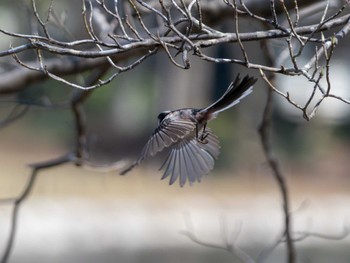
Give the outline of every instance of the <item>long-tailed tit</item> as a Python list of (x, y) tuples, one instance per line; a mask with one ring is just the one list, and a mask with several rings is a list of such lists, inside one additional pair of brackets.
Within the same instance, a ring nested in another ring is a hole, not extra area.
[(212, 170), (216, 159), (218, 158), (220, 151), (219, 141), (217, 137), (207, 126), (207, 122), (213, 119), (221, 112), (237, 104), (245, 97), (251, 93), (253, 89), (253, 84), (258, 80), (253, 77), (245, 76), (241, 81), (238, 74), (235, 80), (228, 88), (221, 98), (206, 108), (200, 109), (187, 108), (170, 111), (164, 111), (158, 115), (158, 126), (157, 128), (147, 143), (138, 159), (127, 168), (120, 172), (121, 176), (125, 174), (141, 163), (146, 157), (153, 156), (166, 148), (171, 148), (171, 149), (165, 161), (159, 170), (165, 169), (161, 180), (170, 176), (170, 184), (172, 184), (179, 178), (180, 186), (183, 186), (188, 179), (190, 185), (196, 181), (200, 181), (202, 176)]

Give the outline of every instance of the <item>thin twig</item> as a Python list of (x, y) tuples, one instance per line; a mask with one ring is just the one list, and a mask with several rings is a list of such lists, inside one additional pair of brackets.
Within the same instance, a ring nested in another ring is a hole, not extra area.
[(27, 181), (26, 185), (19, 196), (9, 200), (13, 203), (13, 208), (12, 208), (10, 228), (8, 239), (6, 243), (5, 249), (0, 261), (2, 263), (7, 263), (12, 252), (16, 235), (18, 222), (19, 212), (23, 202), (27, 199), (31, 192), (33, 188), (37, 178), (38, 173), (43, 170), (62, 165), (72, 161), (74, 156), (69, 153), (63, 156), (47, 161), (41, 163), (31, 164), (30, 166), (32, 169), (31, 173)]
[(244, 58), (244, 60), (246, 64), (247, 68), (249, 68), (249, 64), (250, 65), (247, 53), (240, 38), (239, 31), (239, 21), (238, 17), (237, 4), (236, 0), (234, 0), (232, 4), (230, 3), (231, 6), (234, 12), (234, 17), (235, 27), (236, 35), (238, 42), (240, 48)]
[(195, 243), (196, 243), (202, 246), (207, 247), (224, 250), (229, 252), (231, 254), (236, 257), (243, 263), (254, 263), (254, 260), (245, 252), (241, 249), (233, 242), (228, 239), (226, 227), (227, 227), (227, 222), (222, 222), (221, 226), (221, 230), (223, 242), (223, 244), (218, 243), (214, 243), (211, 241), (206, 241), (201, 239), (197, 236), (193, 226), (192, 220), (189, 214), (186, 214), (185, 219), (186, 226), (186, 230), (184, 233), (187, 237)]

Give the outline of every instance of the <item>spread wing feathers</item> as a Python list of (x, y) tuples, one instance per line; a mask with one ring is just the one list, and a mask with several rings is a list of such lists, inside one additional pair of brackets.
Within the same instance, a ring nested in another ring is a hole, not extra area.
[(139, 165), (146, 157), (153, 156), (157, 153), (170, 146), (182, 139), (189, 134), (195, 130), (196, 124), (191, 121), (187, 120), (176, 120), (164, 119), (152, 135), (148, 142), (144, 147), (141, 154), (137, 160), (124, 170), (120, 172), (120, 175), (124, 175), (135, 167)]
[(181, 187), (185, 184), (188, 179), (190, 185), (196, 181), (200, 181), (202, 176), (210, 172), (214, 167), (215, 159), (219, 156), (220, 150), (219, 140), (215, 134), (214, 135), (208, 127), (206, 131), (208, 135), (205, 139), (205, 143), (198, 142), (194, 132), (189, 136), (186, 137), (174, 144), (167, 158), (159, 170), (165, 169), (164, 173), (161, 179), (164, 179), (170, 176), (170, 185), (174, 183), (179, 177), (179, 183)]
[(253, 91), (253, 85), (257, 80), (257, 79), (248, 75), (246, 75), (240, 82), (240, 76), (238, 75), (235, 80), (236, 81), (232, 82), (226, 91), (222, 96), (222, 97), (215, 102), (211, 105), (204, 109), (203, 111), (206, 111), (211, 112), (216, 114), (225, 110), (239, 103), (241, 99), (242, 99), (248, 95)]

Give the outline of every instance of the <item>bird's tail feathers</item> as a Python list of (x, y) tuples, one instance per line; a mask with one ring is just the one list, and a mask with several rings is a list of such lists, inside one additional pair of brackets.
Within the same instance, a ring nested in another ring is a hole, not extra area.
[(201, 111), (209, 112), (207, 113), (217, 115), (218, 113), (223, 111), (239, 103), (241, 99), (242, 99), (248, 95), (253, 91), (253, 85), (257, 80), (257, 79), (248, 75), (246, 75), (240, 82), (240, 75), (238, 75), (235, 80), (236, 81), (232, 82), (224, 94), (215, 102), (211, 105)]

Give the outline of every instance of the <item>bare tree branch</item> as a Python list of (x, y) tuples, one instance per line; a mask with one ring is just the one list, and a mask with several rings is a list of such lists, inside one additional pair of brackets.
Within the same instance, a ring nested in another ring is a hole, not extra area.
[[(280, 191), (283, 203), (284, 225), (283, 235), (286, 239), (287, 257), (288, 263), (292, 263), (296, 262), (296, 252), (292, 237), (292, 226), (290, 210), (290, 201), (289, 192), (285, 176), (282, 171), (282, 169), (278, 160), (275, 156), (273, 152), (271, 138), (272, 111), (273, 97), (273, 89), (268, 89), (267, 99), (261, 122), (258, 130), (259, 132), (262, 147), (267, 161), (271, 169)], [(268, 44), (264, 44), (265, 52), (267, 60), (272, 60), (273, 58), (271, 50)], [(274, 80), (274, 75), (271, 75), (269, 79), (270, 80), (264, 79), (270, 83)]]
[[(76, 130), (76, 138), (75, 136), (76, 144), (75, 151), (69, 152), (63, 156), (46, 161), (28, 165), (33, 169), (21, 194), (13, 198), (8, 198), (0, 200), (0, 203), (13, 203), (13, 208), (11, 216), (11, 222), (8, 240), (7, 240), (5, 249), (0, 261), (2, 263), (8, 262), (14, 244), (15, 236), (16, 236), (19, 213), (21, 206), (25, 200), (27, 200), (36, 182), (38, 173), (44, 170), (57, 167), (67, 163), (74, 163), (78, 166), (85, 165), (89, 165), (88, 156), (86, 156), (86, 133), (85, 114), (82, 105), (89, 97), (92, 94), (93, 90), (83, 91), (78, 90), (72, 97), (69, 106), (74, 117), (74, 122)], [(86, 79), (86, 85), (92, 85), (100, 79), (105, 74), (109, 67), (105, 67), (96, 70), (95, 72), (91, 73), (88, 79)]]
[(22, 192), (18, 197), (12, 198), (4, 201), (13, 203), (13, 207), (11, 217), (10, 231), (9, 234), (5, 249), (0, 261), (2, 263), (8, 262), (10, 255), (12, 251), (17, 230), (19, 212), (22, 204), (28, 197), (32, 190), (37, 178), (39, 171), (50, 168), (59, 166), (63, 164), (67, 163), (73, 160), (73, 155), (69, 154), (58, 158), (47, 161), (41, 163), (31, 164), (32, 171), (27, 181), (27, 183)]

